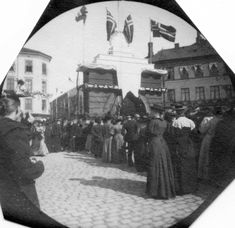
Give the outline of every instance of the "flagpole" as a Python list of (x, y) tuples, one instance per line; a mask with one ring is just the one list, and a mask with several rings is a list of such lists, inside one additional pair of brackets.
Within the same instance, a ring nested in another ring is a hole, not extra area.
[(83, 40), (82, 43), (83, 47), (82, 52), (82, 64), (84, 64), (85, 54), (85, 22), (83, 23), (82, 32), (82, 37), (83, 35), (82, 40)]
[(119, 26), (120, 28), (119, 22), (119, 18), (120, 20), (119, 15), (119, 9), (120, 5), (119, 4), (119, 0), (117, 2), (117, 30), (119, 33)]
[(149, 37), (148, 49), (149, 61), (147, 61), (151, 64), (152, 64), (153, 50), (152, 34), (152, 33), (151, 18), (149, 18), (149, 32), (150, 30)]
[(149, 38), (149, 42), (152, 42), (152, 37), (151, 24), (151, 18), (149, 18), (149, 24), (150, 28), (149, 32), (150, 30)]
[[(83, 22), (82, 29), (82, 65), (84, 65), (85, 61), (85, 22)], [(79, 104), (80, 100), (79, 95), (79, 71), (77, 73), (76, 87), (77, 91), (77, 105), (76, 103), (77, 107), (77, 120), (79, 117)], [(81, 112), (83, 110), (80, 110), (80, 114)]]

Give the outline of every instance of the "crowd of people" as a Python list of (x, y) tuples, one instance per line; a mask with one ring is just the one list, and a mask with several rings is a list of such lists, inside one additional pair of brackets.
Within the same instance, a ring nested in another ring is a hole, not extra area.
[[(30, 178), (35, 179), (43, 173), (43, 166), (40, 162), (30, 158), (30, 156), (44, 156), (49, 153), (62, 151), (73, 152), (84, 151), (106, 163), (123, 163), (135, 168), (139, 172), (147, 172), (146, 194), (152, 198), (161, 199), (168, 199), (176, 196), (196, 192), (199, 182), (217, 186), (224, 185), (234, 178), (235, 157), (234, 153), (235, 143), (235, 118), (234, 109), (223, 110), (222, 107), (207, 108), (203, 110), (199, 108), (190, 111), (187, 107), (178, 104), (167, 111), (157, 104), (151, 108), (151, 114), (143, 116), (136, 114), (128, 116), (112, 116), (109, 112), (103, 117), (73, 119), (73, 120), (60, 119), (56, 120), (36, 120), (29, 114), (23, 116), (18, 114), (19, 101), (15, 99), (5, 98), (1, 100), (0, 135), (12, 152), (12, 163), (15, 170), (21, 169), (21, 179), (26, 175), (34, 175)], [(8, 129), (8, 123), (17, 130), (22, 138), (25, 133), (25, 139), (17, 139), (12, 142), (10, 136), (15, 131), (1, 129)], [(18, 152), (22, 145), (21, 154), (24, 158), (26, 163), (21, 165)], [(37, 171), (27, 170), (24, 174), (24, 168), (28, 165)]]
[[(45, 130), (45, 142), (50, 152), (69, 151), (73, 152), (84, 151), (107, 163), (125, 163), (129, 166), (134, 166), (138, 172), (147, 172), (147, 179), (146, 192), (150, 197), (167, 199), (179, 195), (196, 192), (199, 183), (210, 184), (218, 186), (228, 177), (228, 172), (224, 171), (223, 166), (232, 167), (234, 156), (233, 152), (226, 153), (220, 142), (220, 151), (216, 153), (218, 149), (216, 145), (218, 138), (217, 134), (220, 124), (230, 118), (231, 123), (225, 127), (234, 127), (234, 109), (225, 110), (219, 106), (212, 108), (198, 108), (190, 111), (186, 106), (178, 105), (166, 111), (160, 106), (156, 105), (152, 107), (151, 115), (140, 116), (136, 114), (132, 116), (113, 116), (108, 112), (104, 118), (81, 118), (81, 119), (49, 121), (44, 122)], [(231, 148), (235, 147), (231, 142)], [(223, 136), (221, 132), (219, 138)], [(224, 141), (222, 144), (228, 145)], [(227, 138), (232, 137), (233, 133)], [(223, 135), (227, 135), (224, 131)]]

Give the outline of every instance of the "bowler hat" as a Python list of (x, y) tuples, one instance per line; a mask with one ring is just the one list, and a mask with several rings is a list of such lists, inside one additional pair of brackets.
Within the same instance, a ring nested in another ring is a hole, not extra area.
[(175, 110), (178, 111), (182, 111), (186, 109), (187, 107), (180, 104), (176, 104), (178, 105), (175, 105)]

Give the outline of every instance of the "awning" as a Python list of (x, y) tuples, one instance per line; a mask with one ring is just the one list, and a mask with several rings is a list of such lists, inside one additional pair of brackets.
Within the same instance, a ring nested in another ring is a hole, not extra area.
[(81, 72), (91, 71), (89, 70), (97, 71), (98, 73), (100, 72), (102, 73), (106, 71), (116, 72), (116, 68), (114, 66), (108, 65), (104, 65), (100, 64), (90, 63), (91, 64), (78, 65), (77, 73), (78, 72), (80, 71)]

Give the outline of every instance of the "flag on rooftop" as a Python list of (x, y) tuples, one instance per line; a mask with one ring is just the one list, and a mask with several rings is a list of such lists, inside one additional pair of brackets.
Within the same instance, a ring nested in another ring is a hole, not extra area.
[(125, 19), (124, 26), (124, 28), (123, 33), (126, 39), (128, 44), (130, 44), (132, 42), (133, 38), (134, 30), (134, 26), (133, 21), (131, 15), (127, 15), (129, 16)]
[(88, 11), (87, 10), (86, 6), (82, 6), (82, 7), (75, 18), (76, 21), (78, 22), (82, 20), (83, 20), (84, 25), (85, 24)]
[(107, 40), (109, 41), (112, 34), (115, 32), (117, 25), (116, 20), (115, 22), (114, 18), (110, 12), (110, 10), (109, 12), (106, 8), (107, 18), (106, 24), (107, 36)]
[(153, 33), (153, 37), (162, 37), (171, 42), (175, 42), (176, 30), (173, 26), (165, 25), (161, 23), (156, 23), (156, 21), (152, 20), (151, 21), (151, 30)]

